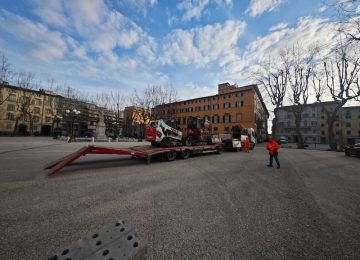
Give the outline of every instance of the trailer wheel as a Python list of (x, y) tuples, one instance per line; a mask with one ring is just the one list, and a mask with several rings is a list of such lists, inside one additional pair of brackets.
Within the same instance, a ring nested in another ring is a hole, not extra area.
[(181, 158), (184, 159), (188, 159), (190, 156), (190, 150), (184, 150), (182, 151), (181, 152)]
[(172, 150), (166, 153), (166, 160), (168, 161), (172, 161), (176, 159), (176, 151)]
[(184, 145), (187, 146), (192, 146), (193, 140), (194, 139), (190, 136), (187, 136), (184, 141)]
[(221, 146), (220, 145), (217, 149), (217, 154), (221, 154), (223, 151), (223, 147)]

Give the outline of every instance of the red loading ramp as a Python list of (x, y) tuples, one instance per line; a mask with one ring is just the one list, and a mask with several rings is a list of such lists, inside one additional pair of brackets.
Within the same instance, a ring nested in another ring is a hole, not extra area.
[(171, 161), (175, 159), (177, 153), (181, 153), (181, 158), (186, 159), (189, 157), (191, 152), (196, 153), (200, 153), (215, 152), (220, 153), (222, 152), (222, 148), (221, 144), (212, 144), (214, 145), (198, 146), (170, 147), (164, 148), (160, 147), (144, 146), (138, 146), (130, 148), (118, 148), (94, 146), (91, 145), (83, 147), (77, 151), (69, 155), (63, 157), (48, 164), (44, 166), (44, 169), (49, 169), (48, 176), (49, 176), (58, 172), (72, 163), (81, 157), (87, 154), (107, 154), (128, 155), (132, 157), (143, 158), (147, 159), (147, 163), (150, 163), (152, 156), (160, 154), (164, 154), (168, 155), (167, 160)]

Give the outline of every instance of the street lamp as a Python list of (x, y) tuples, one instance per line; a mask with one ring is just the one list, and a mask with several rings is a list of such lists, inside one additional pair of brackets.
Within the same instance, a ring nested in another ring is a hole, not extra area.
[[(52, 131), (54, 139), (58, 138), (57, 137), (55, 133), (57, 130), (58, 132), (59, 126), (59, 122), (61, 121), (62, 117), (63, 116), (55, 115), (53, 117)], [(55, 122), (56, 124), (56, 129), (55, 126)]]
[(71, 121), (70, 120), (71, 124), (71, 134), (69, 142), (71, 142), (74, 138), (74, 124), (75, 120), (77, 117), (81, 112), (78, 110), (74, 108), (75, 109), (68, 110), (70, 109), (65, 110), (66, 113), (69, 117)]

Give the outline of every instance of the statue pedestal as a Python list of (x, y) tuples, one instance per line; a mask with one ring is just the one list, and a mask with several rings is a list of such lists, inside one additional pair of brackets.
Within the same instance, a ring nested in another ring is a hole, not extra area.
[(95, 140), (107, 140), (107, 137), (105, 133), (106, 127), (105, 122), (104, 124), (104, 119), (102, 114), (100, 114), (99, 117), (99, 121), (96, 126), (95, 133), (94, 138), (95, 136)]

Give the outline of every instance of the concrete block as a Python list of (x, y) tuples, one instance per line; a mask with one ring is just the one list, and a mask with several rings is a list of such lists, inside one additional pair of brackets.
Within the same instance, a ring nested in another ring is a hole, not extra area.
[(99, 230), (89, 233), (86, 237), (74, 242), (67, 246), (48, 256), (48, 260), (63, 260), (88, 259), (93, 260), (98, 259), (111, 260), (109, 259), (134, 260), (141, 260), (146, 259), (147, 247), (145, 243), (141, 242), (134, 231), (122, 221), (118, 221), (118, 222), (105, 225), (104, 227)]

